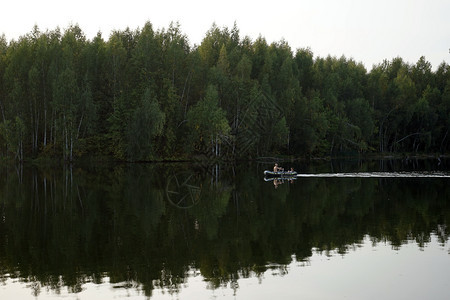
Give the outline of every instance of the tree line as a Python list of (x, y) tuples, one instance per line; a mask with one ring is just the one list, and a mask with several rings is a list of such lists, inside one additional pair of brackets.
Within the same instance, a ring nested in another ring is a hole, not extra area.
[(20, 160), (28, 158), (49, 157), (70, 161), (86, 156), (105, 157), (117, 160), (138, 161), (190, 159), (196, 156), (210, 158), (243, 159), (272, 155), (314, 156), (333, 155), (344, 152), (365, 153), (405, 152), (448, 153), (450, 121), (450, 67), (444, 61), (434, 72), (430, 63), (422, 56), (415, 64), (409, 64), (399, 57), (376, 65), (369, 71), (360, 63), (345, 57), (315, 57), (309, 48), (293, 50), (285, 40), (269, 44), (261, 35), (255, 40), (241, 36), (236, 25), (232, 28), (213, 26), (207, 31), (200, 45), (191, 45), (178, 24), (171, 23), (168, 28), (155, 30), (149, 21), (142, 28), (113, 31), (106, 41), (100, 33), (90, 41), (76, 24), (63, 30), (41, 31), (36, 25), (30, 33), (8, 42), (4, 35), (0, 38), (0, 156)]

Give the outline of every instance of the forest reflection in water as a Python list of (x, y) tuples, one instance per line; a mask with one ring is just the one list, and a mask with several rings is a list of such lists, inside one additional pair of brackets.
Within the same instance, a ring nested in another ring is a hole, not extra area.
[[(447, 245), (449, 235), (450, 207), (450, 178), (302, 178), (281, 183), (276, 189), (272, 182), (263, 181), (262, 170), (271, 166), (262, 164), (243, 164), (235, 166), (206, 166), (187, 164), (140, 164), (104, 166), (94, 165), (88, 167), (66, 166), (58, 168), (40, 168), (25, 166), (2, 168), (0, 183), (0, 279), (7, 288), (12, 280), (26, 283), (30, 295), (40, 296), (48, 290), (57, 295), (67, 290), (76, 295), (91, 285), (101, 286), (106, 283), (117, 290), (137, 290), (140, 294), (150, 297), (162, 289), (175, 294), (185, 288), (188, 281), (200, 274), (212, 290), (227, 286), (238, 289), (240, 281), (252, 278), (263, 278), (266, 271), (271, 270), (280, 275), (288, 273), (288, 267), (294, 261), (307, 263), (317, 252), (326, 255), (348, 255), (349, 250), (368, 241), (374, 245), (387, 244), (396, 251), (412, 241), (420, 248), (425, 248), (434, 238), (437, 245)], [(309, 166), (294, 165), (306, 173), (327, 172), (352, 172), (391, 171), (398, 168), (396, 161), (388, 167), (377, 162), (353, 165), (347, 162), (341, 164)], [(418, 162), (416, 166), (402, 166), (404, 171), (430, 171), (429, 165)], [(438, 171), (446, 171), (446, 166), (439, 165)]]

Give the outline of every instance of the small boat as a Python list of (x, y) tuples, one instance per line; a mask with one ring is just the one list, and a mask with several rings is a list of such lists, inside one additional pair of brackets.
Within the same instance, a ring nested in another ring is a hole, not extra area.
[(297, 176), (297, 172), (293, 171), (281, 171), (277, 172), (266, 170), (265, 169), (264, 174), (267, 177), (290, 178), (295, 177)]

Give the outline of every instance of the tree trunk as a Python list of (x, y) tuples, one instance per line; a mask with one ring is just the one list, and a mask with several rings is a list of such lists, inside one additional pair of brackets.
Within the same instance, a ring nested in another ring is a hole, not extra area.
[(77, 131), (77, 135), (76, 138), (78, 139), (80, 135), (80, 132), (81, 128), (84, 115), (84, 111), (81, 116)]
[(440, 147), (440, 151), (441, 153), (443, 152), (443, 148), (444, 142), (448, 134), (448, 130), (449, 131), (448, 129), (445, 134), (443, 139), (442, 139)]
[(71, 163), (73, 160), (73, 142), (74, 144), (73, 138), (73, 134), (71, 130), (70, 137), (70, 152), (69, 159)]
[(44, 108), (44, 133), (43, 142), (44, 148), (47, 144), (47, 110), (48, 109)]
[(43, 97), (44, 115), (44, 129), (43, 144), (44, 148), (47, 144), (47, 107), (46, 94), (46, 90), (45, 86), (46, 84), (44, 70), (44, 63), (42, 60), (42, 68), (41, 66), (42, 72), (42, 77), (43, 93)]
[(67, 127), (65, 114), (64, 113), (63, 120), (64, 127), (63, 132), (63, 138), (64, 142), (63, 151), (63, 159), (66, 160), (67, 160), (68, 148), (68, 131)]

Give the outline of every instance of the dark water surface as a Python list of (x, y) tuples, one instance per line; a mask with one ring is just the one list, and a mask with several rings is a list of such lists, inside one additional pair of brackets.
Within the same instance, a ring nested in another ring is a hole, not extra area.
[(233, 165), (149, 164), (71, 166), (47, 168), (24, 166), (0, 168), (0, 299), (110, 299), (114, 298), (145, 299), (359, 299), (447, 299), (450, 294), (450, 247), (448, 242), (450, 230), (450, 170), (448, 160), (423, 160), (345, 161), (282, 164), (300, 171), (301, 177), (284, 181), (264, 180), (263, 170), (271, 168), (270, 164), (258, 163)]

